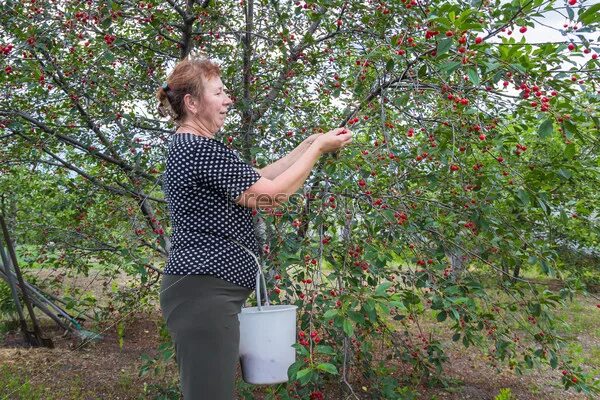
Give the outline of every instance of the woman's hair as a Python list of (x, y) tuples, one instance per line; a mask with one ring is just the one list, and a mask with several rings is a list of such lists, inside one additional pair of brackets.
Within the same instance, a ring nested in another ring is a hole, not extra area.
[(173, 122), (178, 125), (185, 119), (186, 115), (185, 104), (183, 98), (188, 93), (202, 101), (204, 90), (204, 82), (208, 79), (219, 77), (221, 73), (219, 65), (204, 57), (197, 57), (191, 56), (179, 62), (166, 80), (166, 86), (164, 85), (157, 91), (156, 96), (160, 103), (157, 110), (162, 117), (170, 117)]

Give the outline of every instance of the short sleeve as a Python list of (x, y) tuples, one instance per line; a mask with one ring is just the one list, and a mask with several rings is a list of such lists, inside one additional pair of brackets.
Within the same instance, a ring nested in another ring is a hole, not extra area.
[(220, 143), (215, 142), (205, 145), (199, 147), (195, 161), (197, 175), (200, 183), (207, 186), (235, 202), (242, 193), (260, 179), (261, 175), (256, 171), (247, 163), (242, 160), (237, 154)]

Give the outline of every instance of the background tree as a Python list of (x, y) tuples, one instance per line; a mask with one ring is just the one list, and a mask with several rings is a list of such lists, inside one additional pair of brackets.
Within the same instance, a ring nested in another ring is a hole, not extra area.
[[(565, 387), (591, 392), (599, 389), (589, 373), (574, 366), (564, 357), (552, 310), (598, 276), (597, 264), (588, 266), (589, 274), (572, 274), (560, 249), (567, 243), (598, 249), (598, 228), (598, 50), (585, 33), (596, 32), (600, 5), (585, 1), (335, 1), (288, 2), (243, 0), (239, 2), (179, 1), (46, 1), (7, 1), (0, 31), (2, 159), (0, 185), (17, 209), (10, 216), (19, 242), (37, 247), (33, 258), (47, 268), (63, 267), (70, 274), (85, 273), (92, 260), (113, 273), (124, 271), (143, 285), (161, 269), (168, 251), (170, 229), (160, 186), (170, 125), (157, 117), (154, 94), (175, 62), (198, 50), (222, 62), (224, 82), (232, 89), (236, 108), (218, 137), (259, 168), (281, 156), (311, 133), (348, 125), (357, 135), (354, 144), (337, 157), (324, 157), (302, 191), (302, 199), (283, 209), (258, 212), (268, 229), (263, 254), (268, 259), (273, 297), (300, 305), (300, 330), (313, 333), (299, 338), (299, 360), (289, 371), (297, 385), (279, 389), (282, 395), (318, 398), (323, 380), (339, 378), (344, 390), (354, 394), (349, 373), (365, 378), (379, 397), (396, 398), (403, 383), (389, 375), (394, 363), (374, 358), (374, 345), (384, 343), (394, 348), (394, 359), (411, 364), (415, 377), (439, 380), (446, 355), (439, 339), (418, 324), (430, 312), (466, 346), (477, 346), (495, 363), (506, 362), (517, 371), (545, 364), (567, 371), (561, 375)], [(528, 43), (526, 29), (544, 24), (544, 16), (556, 11), (565, 17), (564, 42)], [(554, 292), (521, 276), (521, 271), (533, 269), (568, 280), (565, 288)], [(132, 309), (145, 291), (141, 291), (118, 307)], [(101, 315), (110, 320), (114, 305), (108, 304)]]

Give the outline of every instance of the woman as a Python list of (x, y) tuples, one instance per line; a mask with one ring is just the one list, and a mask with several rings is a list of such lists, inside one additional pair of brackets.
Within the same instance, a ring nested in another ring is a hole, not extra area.
[(179, 62), (157, 95), (160, 102), (159, 111), (163, 116), (170, 116), (178, 127), (170, 142), (163, 186), (173, 228), (171, 248), (161, 284), (160, 306), (175, 347), (182, 392), (185, 400), (230, 400), (234, 397), (235, 371), (239, 355), (239, 313), (243, 304), (255, 287), (256, 263), (245, 247), (258, 255), (259, 248), (254, 235), (251, 214), (251, 208), (278, 206), (301, 187), (321, 154), (338, 150), (352, 142), (352, 134), (344, 129), (335, 129), (324, 134), (311, 136), (284, 158), (260, 170), (255, 170), (214, 136), (223, 125), (228, 110), (232, 103), (221, 80), (219, 66), (206, 59), (187, 59)]

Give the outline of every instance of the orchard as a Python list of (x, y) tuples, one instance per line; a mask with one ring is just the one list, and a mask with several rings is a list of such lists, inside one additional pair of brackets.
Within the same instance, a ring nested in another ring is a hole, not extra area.
[[(592, 396), (600, 393), (599, 372), (584, 369), (567, 354), (556, 312), (579, 294), (594, 295), (600, 286), (599, 206), (600, 202), (598, 31), (600, 3), (586, 0), (442, 1), (403, 0), (391, 1), (214, 1), (6, 0), (0, 18), (0, 205), (27, 269), (61, 270), (57, 283), (98, 272), (109, 293), (111, 279), (124, 272), (133, 282), (131, 290), (115, 291), (106, 305), (89, 296), (70, 295), (71, 305), (111, 324), (157, 299), (158, 280), (169, 250), (171, 228), (161, 188), (168, 138), (174, 126), (157, 114), (155, 95), (175, 62), (192, 54), (205, 54), (222, 65), (222, 80), (230, 90), (235, 104), (218, 138), (258, 169), (277, 160), (311, 135), (344, 126), (354, 131), (354, 142), (338, 154), (322, 157), (303, 189), (282, 207), (254, 212), (272, 303), (298, 304), (297, 362), (288, 369), (289, 383), (270, 388), (269, 399), (363, 398), (367, 386), (370, 398), (404, 399), (420, 385), (444, 385), (447, 363), (445, 335), (469, 352), (482, 355), (493, 368), (508, 368), (517, 375), (549, 367), (565, 391)], [(539, 28), (552, 33), (550, 40), (531, 39)], [(549, 288), (544, 279), (560, 281), (559, 287)], [(333, 385), (340, 393), (328, 395)]]

